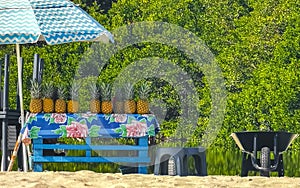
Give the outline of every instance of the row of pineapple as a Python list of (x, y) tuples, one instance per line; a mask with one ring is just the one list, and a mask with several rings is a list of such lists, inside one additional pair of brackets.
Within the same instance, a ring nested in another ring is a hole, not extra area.
[[(145, 114), (149, 113), (148, 95), (150, 91), (149, 85), (145, 83), (141, 84), (141, 85), (138, 91), (138, 98), (137, 103), (134, 99), (134, 90), (133, 85), (127, 84), (124, 88), (125, 98), (120, 99), (116, 98), (112, 101), (112, 88), (110, 84), (102, 83), (99, 85), (93, 82), (89, 86), (89, 90), (91, 98), (90, 103), (90, 113), (101, 113), (105, 114), (118, 113), (126, 113), (131, 114), (136, 113), (141, 114)], [(57, 98), (54, 103), (53, 96), (55, 90), (55, 86), (51, 83), (46, 83), (42, 85), (37, 82), (38, 81), (33, 80), (31, 84), (31, 99), (29, 107), (30, 112), (35, 113), (41, 113), (39, 112), (50, 113), (54, 112), (59, 113), (75, 113), (79, 112), (79, 94), (80, 84), (76, 82), (73, 83), (69, 90), (70, 99), (66, 100), (65, 98), (67, 93), (66, 87), (57, 87)], [(100, 99), (100, 94), (101, 96), (101, 102)]]

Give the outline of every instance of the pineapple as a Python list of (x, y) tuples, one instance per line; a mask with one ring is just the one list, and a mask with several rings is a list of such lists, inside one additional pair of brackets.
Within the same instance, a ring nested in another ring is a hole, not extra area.
[(79, 82), (73, 82), (73, 83), (70, 90), (70, 97), (71, 97), (68, 101), (67, 105), (67, 109), (68, 113), (77, 113), (79, 110), (79, 102), (78, 100), (79, 96), (79, 92), (80, 86), (81, 86)]
[(150, 86), (145, 82), (140, 86), (139, 93), (139, 98), (137, 102), (137, 113), (140, 114), (145, 114), (149, 113), (149, 106), (148, 97), (150, 90)]
[(123, 95), (122, 97), (123, 92), (121, 88), (118, 88), (116, 94), (113, 106), (114, 106), (114, 110), (113, 108), (114, 113), (120, 114), (124, 113), (124, 100)]
[(100, 95), (99, 92), (97, 85), (95, 82), (92, 82), (89, 86), (91, 97), (90, 105), (90, 109), (91, 113), (100, 113), (100, 109), (101, 105), (99, 98)]
[(102, 113), (107, 114), (111, 114), (113, 109), (113, 106), (111, 100), (111, 88), (110, 84), (108, 84), (102, 83), (100, 86), (102, 100), (101, 105)]
[(31, 99), (29, 107), (30, 112), (33, 113), (40, 113), (42, 110), (42, 106), (41, 91), (41, 87), (37, 80), (32, 80), (31, 83)]
[(54, 105), (53, 96), (54, 90), (54, 86), (52, 82), (46, 82), (43, 86), (43, 97), (44, 95), (43, 104), (43, 109), (44, 113), (52, 113), (54, 110)]
[(134, 98), (134, 94), (133, 85), (129, 83), (125, 86), (125, 93), (126, 97), (125, 95), (124, 108), (124, 112), (128, 114), (132, 114), (136, 112), (136, 103), (133, 98)]
[(57, 92), (58, 99), (55, 102), (55, 112), (58, 113), (65, 113), (66, 111), (66, 103), (65, 99), (66, 95), (66, 89), (65, 87), (61, 85), (61, 86), (58, 87)]

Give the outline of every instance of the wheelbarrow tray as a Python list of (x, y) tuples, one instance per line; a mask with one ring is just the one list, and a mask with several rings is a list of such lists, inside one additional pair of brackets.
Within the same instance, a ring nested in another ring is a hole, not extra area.
[(277, 143), (277, 152), (281, 153), (287, 150), (287, 149), (290, 145), (298, 136), (298, 134), (297, 134), (281, 131), (274, 132), (270, 131), (246, 131), (242, 132), (236, 132), (231, 134), (231, 135), (236, 143), (240, 149), (244, 152), (252, 153), (253, 152), (254, 144), (254, 139), (256, 136), (256, 149), (260, 151), (263, 147), (267, 147), (271, 149), (272, 150), (275, 144), (274, 142), (274, 138), (276, 135)]

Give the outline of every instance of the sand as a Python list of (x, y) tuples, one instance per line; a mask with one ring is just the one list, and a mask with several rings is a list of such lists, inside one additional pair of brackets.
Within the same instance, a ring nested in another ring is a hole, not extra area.
[(237, 176), (214, 176), (210, 175), (205, 177), (191, 176), (182, 177), (178, 176), (156, 176), (152, 174), (143, 175), (139, 174), (129, 174), (123, 175), (120, 173), (96, 173), (91, 171), (83, 170), (85, 171), (69, 172), (60, 171), (62, 172), (15, 172), (17, 171), (9, 172), (0, 172), (0, 188), (11, 187), (21, 187), (40, 188), (49, 187), (58, 188), (69, 187), (74, 188), (93, 187), (114, 188), (118, 188), (149, 187), (147, 188), (157, 187), (161, 188), (168, 187), (190, 188), (195, 187), (199, 188), (204, 187), (211, 187), (216, 188), (220, 187), (224, 188), (229, 187), (251, 187), (278, 188), (282, 187), (289, 188), (296, 188), (300, 187), (300, 178), (286, 177), (269, 177), (271, 178), (256, 176), (241, 177)]

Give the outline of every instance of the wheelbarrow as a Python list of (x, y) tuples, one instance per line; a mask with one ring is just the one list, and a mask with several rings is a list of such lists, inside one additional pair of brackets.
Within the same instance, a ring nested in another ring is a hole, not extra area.
[[(286, 132), (258, 131), (247, 131), (243, 132), (236, 132), (231, 134), (238, 147), (242, 150), (243, 154), (241, 175), (242, 177), (247, 176), (249, 171), (259, 171), (261, 176), (269, 177), (271, 171), (278, 172), (279, 177), (284, 176), (284, 170), (282, 153), (287, 150), (290, 145), (298, 136), (298, 134), (290, 133)], [(274, 156), (271, 160), (271, 155), (272, 151)], [(260, 158), (257, 157), (260, 152)]]

